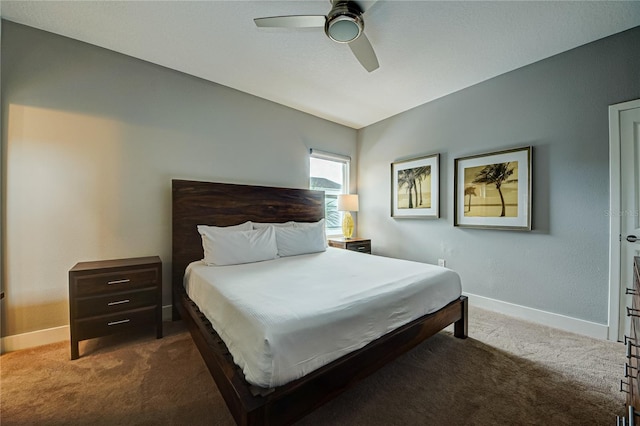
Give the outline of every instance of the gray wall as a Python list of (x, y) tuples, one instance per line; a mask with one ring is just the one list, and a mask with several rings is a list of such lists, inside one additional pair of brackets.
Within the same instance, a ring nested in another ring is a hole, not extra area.
[[(358, 135), (360, 213), (359, 234), (372, 238), (373, 250), (379, 254), (436, 263), (438, 258), (447, 259), (447, 265), (461, 274), (464, 292), (603, 324), (608, 320), (608, 171), (608, 105), (640, 97), (640, 28), (635, 28), (500, 76), (424, 105), (361, 130)], [(523, 232), (453, 228), (453, 166), (455, 158), (526, 145), (533, 145), (533, 232)], [(441, 220), (394, 219), (390, 217), (390, 162), (432, 153), (441, 153)]]
[(152, 255), (160, 255), (164, 262), (164, 304), (170, 304), (170, 179), (181, 178), (290, 187), (308, 187), (308, 151), (310, 147), (351, 156), (356, 170), (356, 131), (250, 95), (113, 52), (3, 20), (2, 31), (2, 137), (6, 222), (4, 247), (6, 296), (2, 313), (2, 337), (68, 324), (67, 272), (77, 261)]

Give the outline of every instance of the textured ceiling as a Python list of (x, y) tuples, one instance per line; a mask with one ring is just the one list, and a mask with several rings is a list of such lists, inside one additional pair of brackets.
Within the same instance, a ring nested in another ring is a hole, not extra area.
[(368, 74), (356, 60), (347, 46), (330, 41), (320, 29), (259, 29), (253, 23), (255, 17), (297, 14), (325, 15), (330, 9), (329, 0), (277, 1), (12, 1), (1, 0), (0, 11), (2, 18), (100, 46), (243, 91), (357, 129), (493, 77), (606, 36), (640, 25), (640, 1), (615, 2), (611, 1), (482, 2), (478, 1), (395, 1), (359, 2), (365, 9), (365, 31), (379, 57), (380, 69)]

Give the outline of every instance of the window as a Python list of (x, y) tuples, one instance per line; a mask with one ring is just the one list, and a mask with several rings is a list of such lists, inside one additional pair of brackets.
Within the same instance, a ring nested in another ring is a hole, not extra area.
[(332, 235), (341, 234), (342, 213), (337, 210), (337, 195), (342, 194), (349, 193), (349, 175), (350, 157), (320, 151), (312, 149), (310, 156), (310, 189), (324, 191), (325, 193), (325, 215), (327, 234)]

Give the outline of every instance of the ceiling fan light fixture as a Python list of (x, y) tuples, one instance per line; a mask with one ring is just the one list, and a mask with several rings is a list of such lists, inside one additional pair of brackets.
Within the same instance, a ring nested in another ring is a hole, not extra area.
[(338, 0), (334, 0), (332, 9), (327, 16), (325, 24), (325, 33), (331, 39), (339, 43), (348, 43), (357, 39), (362, 33), (364, 29), (364, 22), (362, 18), (362, 11), (356, 3), (352, 1)]
[(327, 21), (325, 31), (329, 38), (339, 43), (348, 43), (353, 41), (359, 37), (363, 30), (363, 22), (359, 17), (355, 17), (344, 15), (339, 15)]

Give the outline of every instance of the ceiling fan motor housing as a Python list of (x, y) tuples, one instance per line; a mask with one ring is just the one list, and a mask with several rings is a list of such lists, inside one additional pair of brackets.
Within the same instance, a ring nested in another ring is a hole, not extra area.
[(353, 1), (341, 0), (336, 0), (332, 9), (327, 16), (325, 27), (325, 32), (329, 38), (339, 43), (348, 43), (357, 39), (362, 33), (364, 29), (364, 22), (362, 18), (362, 11), (358, 5)]

